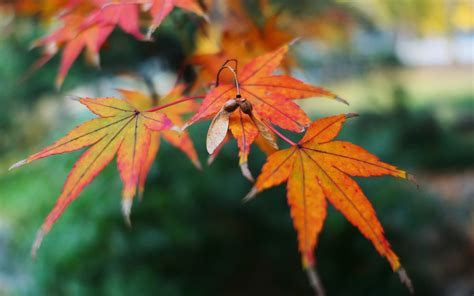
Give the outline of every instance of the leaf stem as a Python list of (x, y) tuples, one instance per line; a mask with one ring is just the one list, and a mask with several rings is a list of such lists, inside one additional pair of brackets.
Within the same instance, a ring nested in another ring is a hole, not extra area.
[(271, 130), (283, 140), (292, 146), (297, 146), (297, 144), (285, 136), (281, 133), (269, 123), (266, 120), (262, 120), (263, 123)]
[(237, 96), (240, 96), (240, 86), (237, 78), (237, 74), (235, 69), (228, 65), (225, 65), (230, 61), (235, 61), (237, 67), (237, 60), (227, 60), (224, 64), (219, 70), (217, 74), (215, 87), (216, 85), (216, 88), (219, 84), (219, 80), (220, 74), (222, 71), (222, 70), (227, 69), (232, 73), (234, 77), (234, 81), (237, 91)]
[(160, 106), (155, 107), (151, 109), (144, 111), (145, 112), (153, 112), (167, 108), (184, 102), (196, 99), (202, 99), (205, 97), (201, 95), (199, 95), (197, 96), (185, 97), (185, 98)]
[(221, 67), (227, 66), (226, 65), (230, 62), (234, 62), (235, 66), (233, 68), (237, 74), (238, 68), (238, 60), (236, 59), (228, 59)]

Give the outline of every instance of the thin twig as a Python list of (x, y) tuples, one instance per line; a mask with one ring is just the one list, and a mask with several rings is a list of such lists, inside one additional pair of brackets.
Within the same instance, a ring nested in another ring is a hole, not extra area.
[(221, 72), (225, 69), (227, 69), (232, 72), (233, 76), (234, 76), (234, 80), (237, 91), (237, 96), (240, 96), (240, 88), (239, 83), (237, 77), (237, 70), (226, 64), (230, 61), (235, 61), (237, 67), (237, 60), (233, 59), (232, 60), (228, 60), (222, 65), (217, 74), (216, 79), (215, 87), (218, 87), (219, 85), (219, 80)]
[(262, 119), (261, 121), (271, 130), (282, 139), (286, 142), (292, 146), (297, 146), (297, 144), (285, 136), (281, 133), (269, 123), (265, 120)]
[(227, 69), (232, 72), (232, 73), (234, 77), (234, 81), (237, 91), (237, 96), (240, 96), (240, 88), (239, 83), (237, 78), (237, 74), (233, 68), (227, 65), (223, 65), (219, 70), (217, 74), (216, 81), (216, 88), (219, 84), (219, 80), (220, 74), (222, 71), (222, 70)]
[(196, 99), (201, 99), (205, 98), (202, 96), (192, 96), (190, 97), (186, 97), (184, 98), (171, 103), (166, 104), (161, 106), (158, 106), (148, 110), (144, 111), (145, 112), (153, 112), (167, 108), (184, 102)]
[(235, 66), (233, 68), (237, 74), (238, 72), (238, 60), (236, 59), (228, 59), (221, 67), (227, 66), (226, 65), (230, 62), (234, 62)]

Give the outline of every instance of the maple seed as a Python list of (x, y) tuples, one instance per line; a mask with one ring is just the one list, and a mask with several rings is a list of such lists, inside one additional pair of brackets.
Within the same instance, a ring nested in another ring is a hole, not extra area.
[[(335, 94), (320, 87), (313, 86), (286, 75), (272, 75), (279, 66), (288, 50), (288, 45), (284, 45), (272, 52), (260, 55), (247, 63), (237, 76), (238, 65), (237, 60), (227, 60), (219, 69), (216, 76), (215, 87), (207, 93), (198, 111), (185, 125), (186, 127), (202, 120), (219, 116), (220, 120), (211, 125), (214, 131), (207, 134), (212, 136), (209, 148), (217, 147), (219, 143), (227, 135), (236, 139), (240, 154), (239, 163), (247, 163), (251, 145), (256, 142), (260, 146), (264, 148), (265, 152), (277, 148), (276, 135), (280, 136), (278, 131), (272, 127), (272, 123), (281, 129), (293, 132), (302, 132), (312, 122), (302, 108), (296, 104), (294, 100), (317, 97), (327, 97), (341, 102), (345, 102)], [(228, 114), (223, 107), (226, 101), (233, 98), (238, 102), (248, 101), (253, 106), (240, 106), (239, 112)], [(228, 70), (233, 76), (233, 81), (220, 82), (220, 74)], [(297, 145), (286, 137), (281, 138), (292, 146)], [(223, 133), (217, 137), (216, 129)], [(225, 124), (224, 120), (228, 118), (230, 122)], [(225, 134), (223, 128), (228, 127)]]
[(245, 99), (243, 99), (243, 100), (239, 102), (240, 107), (243, 113), (250, 115), (252, 112), (252, 110), (253, 108), (251, 103)]
[(226, 112), (231, 113), (236, 110), (239, 105), (235, 99), (231, 99), (224, 104), (223, 108)]
[(209, 154), (213, 154), (214, 152), (224, 140), (227, 134), (229, 126), (229, 119), (231, 114), (222, 108), (220, 112), (216, 115), (212, 121), (207, 133), (206, 142), (206, 148)]

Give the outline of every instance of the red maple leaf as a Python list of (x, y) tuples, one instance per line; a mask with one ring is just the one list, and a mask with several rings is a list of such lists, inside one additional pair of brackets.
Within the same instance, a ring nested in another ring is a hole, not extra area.
[[(214, 116), (225, 117), (225, 120), (219, 119), (220, 122), (228, 121), (228, 123), (215, 129), (220, 131), (216, 138), (222, 141), (228, 128), (232, 136), (236, 139), (240, 152), (240, 165), (245, 176), (249, 177), (249, 172), (247, 168), (247, 162), (251, 144), (254, 142), (262, 128), (258, 126), (256, 118), (269, 128), (272, 123), (284, 129), (295, 132), (302, 132), (311, 122), (308, 116), (293, 100), (303, 98), (323, 96), (345, 102), (334, 94), (322, 88), (313, 86), (286, 75), (272, 75), (288, 50), (288, 46), (283, 46), (275, 51), (258, 57), (244, 66), (242, 72), (235, 73), (235, 83), (224, 83), (217, 86), (208, 93), (198, 111), (185, 126), (186, 127), (200, 120), (208, 119)], [(222, 113), (225, 103), (233, 100), (244, 102), (251, 107), (252, 114), (246, 114), (242, 108), (237, 108), (225, 115)], [(226, 62), (221, 69), (226, 68), (235, 71)], [(217, 148), (220, 144), (214, 140), (212, 147)], [(209, 137), (213, 137), (212, 133), (208, 133)]]
[(118, 28), (140, 40), (146, 39), (140, 31), (139, 12), (143, 5), (151, 15), (153, 20), (150, 26), (149, 37), (165, 17), (170, 13), (174, 6), (206, 16), (195, 0), (122, 0), (118, 1), (106, 0), (93, 0), (85, 1), (80, 4), (76, 1), (72, 0), (73, 2), (66, 13), (60, 19), (63, 25), (48, 36), (34, 42), (33, 47), (45, 47), (44, 53), (31, 70), (36, 70), (47, 62), (63, 47), (63, 50), (59, 72), (55, 84), (60, 87), (72, 65), (84, 48), (87, 56), (93, 64), (99, 65), (99, 51), (115, 28)]

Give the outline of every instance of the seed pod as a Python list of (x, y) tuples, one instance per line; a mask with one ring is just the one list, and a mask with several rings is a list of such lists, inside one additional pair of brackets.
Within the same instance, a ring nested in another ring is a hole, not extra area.
[(251, 114), (253, 108), (251, 103), (245, 99), (243, 99), (239, 104), (242, 111), (243, 112), (246, 114)]
[(232, 113), (231, 112), (235, 111), (238, 106), (238, 104), (236, 100), (234, 99), (230, 99), (232, 100), (228, 100), (224, 105), (223, 108), (226, 112)]

